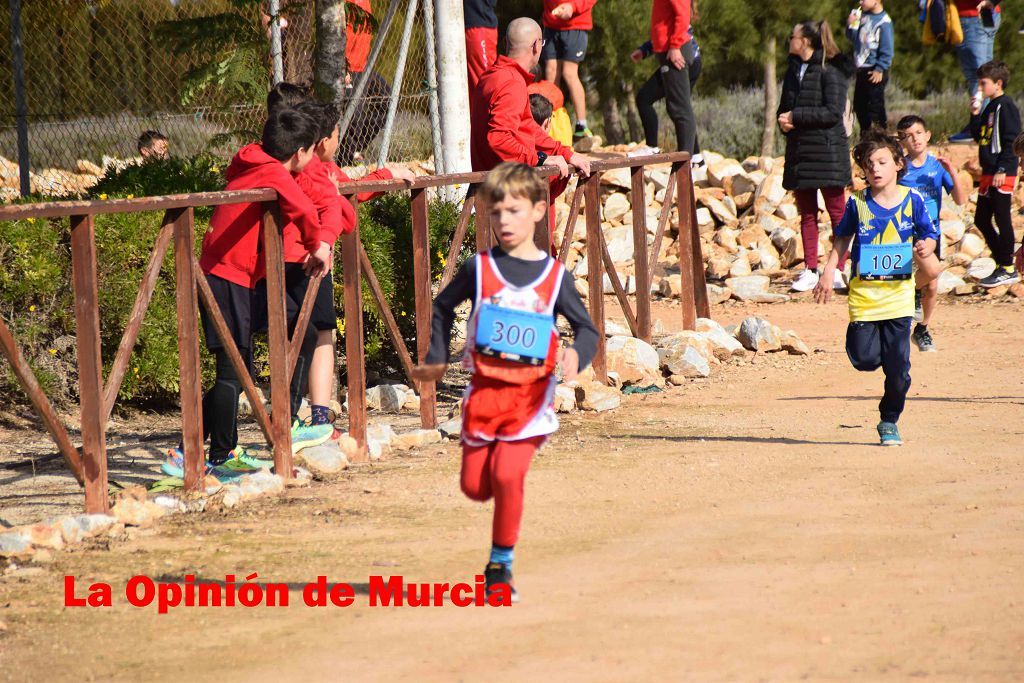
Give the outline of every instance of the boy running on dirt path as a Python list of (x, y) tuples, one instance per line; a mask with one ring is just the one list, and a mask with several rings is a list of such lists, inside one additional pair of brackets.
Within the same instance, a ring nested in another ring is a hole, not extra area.
[(910, 326), (914, 311), (914, 263), (918, 265), (916, 279), (919, 287), (938, 276), (942, 268), (934, 254), (938, 233), (920, 194), (897, 183), (904, 168), (904, 157), (897, 139), (879, 130), (869, 130), (854, 150), (854, 161), (865, 172), (868, 188), (850, 196), (842, 219), (834, 231), (835, 240), (822, 277), (814, 291), (817, 302), (826, 303), (831, 297), (833, 275), (842, 254), (851, 251), (852, 269), (848, 300), (850, 317), (846, 338), (846, 351), (854, 367), (861, 371), (871, 372), (881, 367), (885, 375), (885, 388), (879, 407), (881, 420), (877, 427), (882, 446), (898, 446), (903, 444), (897, 425), (910, 387)]
[[(547, 212), (545, 181), (528, 165), (504, 162), (491, 173), (481, 191), (490, 208), (491, 224), (497, 227), (500, 245), (466, 262), (451, 283), (437, 297), (434, 304), (430, 349), (425, 363), (414, 370), (417, 381), (437, 381), (445, 372), (456, 307), (466, 300), (473, 300), (464, 365), (474, 374), (462, 401), (462, 491), (476, 501), (495, 500), (490, 558), (485, 570), (487, 591), (510, 595), (512, 603), (518, 601), (511, 568), (523, 510), (524, 482), (533, 454), (559, 426), (553, 407), (557, 366), (564, 381), (569, 382), (590, 362), (597, 348), (598, 334), (574, 286), (573, 279), (561, 263), (537, 248), (534, 242), (535, 225)], [(561, 350), (555, 319), (560, 313), (570, 322), (576, 340), (573, 346)]]
[[(944, 190), (950, 193), (954, 202), (961, 206), (967, 202), (968, 192), (960, 181), (950, 161), (944, 157), (936, 158), (928, 152), (928, 145), (931, 139), (931, 132), (922, 116), (909, 115), (902, 118), (897, 125), (899, 137), (906, 153), (905, 163), (906, 169), (898, 184), (917, 190), (923, 197), (930, 217), (937, 230), (939, 229), (942, 194)], [(923, 353), (936, 351), (932, 337), (928, 329), (937, 304), (938, 292), (938, 279), (934, 279), (927, 284), (915, 290), (915, 319), (918, 323), (913, 330), (912, 340)], [(941, 263), (941, 230), (936, 242), (936, 257)]]

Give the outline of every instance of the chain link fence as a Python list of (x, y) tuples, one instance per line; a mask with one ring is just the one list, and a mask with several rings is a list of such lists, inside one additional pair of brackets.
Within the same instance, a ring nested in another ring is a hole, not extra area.
[[(153, 128), (168, 136), (172, 155), (189, 156), (205, 151), (227, 159), (239, 145), (257, 138), (265, 115), (265, 94), (270, 82), (269, 36), (261, 19), (265, 7), (226, 0), (21, 0), (21, 22), (32, 192), (55, 197), (83, 193), (108, 166), (136, 159), (138, 134)], [(423, 3), (412, 0), (372, 0), (368, 3), (375, 20), (364, 25), (383, 45), (342, 147), (341, 163), (376, 163), (384, 137), (383, 130), (400, 60), (403, 32), (408, 34), (407, 53), (387, 161), (427, 160), (432, 154)], [(0, 189), (0, 201), (19, 196), (17, 123), (10, 12), (0, 12)], [(315, 2), (282, 2), (284, 75), (289, 82), (312, 83), (315, 40)], [(384, 36), (378, 29), (392, 2), (396, 3), (393, 22)], [(196, 47), (179, 50), (192, 37)], [(407, 18), (409, 3), (415, 3), (415, 14)], [(230, 35), (230, 42), (210, 39)]]

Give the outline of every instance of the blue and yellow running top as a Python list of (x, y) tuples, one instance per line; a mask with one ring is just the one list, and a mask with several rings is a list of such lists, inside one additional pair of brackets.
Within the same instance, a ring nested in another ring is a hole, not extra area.
[(848, 200), (843, 217), (834, 232), (836, 237), (854, 236), (851, 247), (852, 275), (849, 288), (849, 308), (851, 322), (862, 322), (895, 319), (914, 315), (914, 281), (907, 266), (907, 259), (912, 259), (912, 246), (915, 241), (925, 239), (938, 239), (938, 232), (919, 193), (901, 185), (898, 189), (900, 198), (894, 208), (884, 208), (873, 200), (869, 189), (854, 193)]

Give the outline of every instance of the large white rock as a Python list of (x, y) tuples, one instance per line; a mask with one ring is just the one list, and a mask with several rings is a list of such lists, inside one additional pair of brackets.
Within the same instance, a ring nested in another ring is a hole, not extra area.
[(961, 241), (965, 234), (966, 229), (966, 225), (964, 221), (959, 219), (951, 219), (947, 220), (941, 220), (940, 225), (942, 234), (949, 242), (954, 243)]
[(648, 384), (660, 381), (659, 362), (658, 353), (653, 347), (642, 340), (627, 336), (612, 336), (606, 342), (606, 354), (608, 371), (617, 373), (622, 384)]
[(732, 264), (729, 271), (730, 279), (737, 279), (749, 276), (751, 275), (752, 269), (749, 260), (746, 255), (747, 251), (742, 251), (736, 255), (738, 256)]
[(958, 251), (965, 254), (971, 258), (976, 258), (982, 254), (986, 246), (983, 238), (973, 233), (966, 233), (959, 242), (958, 247)]
[(757, 352), (775, 351), (781, 349), (781, 341), (770, 322), (759, 317), (751, 316), (742, 321), (736, 331), (735, 335), (738, 340), (746, 349)]
[(996, 263), (993, 258), (984, 257), (973, 259), (967, 270), (966, 278), (979, 281), (991, 275), (994, 271), (996, 267)]
[(621, 220), (630, 210), (630, 205), (628, 197), (624, 194), (620, 193), (613, 193), (608, 196), (604, 204), (604, 220), (609, 221)]
[(773, 213), (786, 196), (786, 191), (782, 184), (783, 178), (781, 173), (771, 173), (760, 186), (755, 194), (755, 210), (759, 212), (769, 213)]
[(563, 383), (556, 386), (554, 400), (554, 408), (556, 412), (563, 413), (568, 413), (576, 410), (576, 393), (575, 389)]
[(706, 377), (710, 375), (710, 363), (697, 345), (686, 343), (666, 348), (659, 349), (659, 356), (663, 368), (671, 374), (687, 377)]
[(966, 285), (965, 280), (959, 276), (947, 270), (942, 272), (938, 279), (938, 294), (946, 294), (952, 292), (958, 287)]
[(383, 384), (369, 388), (367, 391), (367, 407), (372, 409), (379, 410), (390, 413), (397, 413), (401, 411), (402, 407), (407, 402), (407, 395), (409, 388), (404, 385)]
[(628, 189), (631, 187), (631, 177), (630, 168), (618, 168), (605, 171), (601, 176), (601, 183), (605, 185), (610, 185)]
[(349, 460), (338, 444), (334, 440), (330, 440), (324, 444), (311, 448), (303, 449), (295, 458), (302, 461), (313, 474), (320, 476), (339, 472), (349, 467)]
[(735, 208), (730, 208), (724, 201), (719, 200), (709, 193), (703, 193), (700, 197), (700, 203), (707, 207), (719, 222), (729, 226), (734, 226), (737, 222), (737, 217)]
[(726, 285), (733, 291), (733, 296), (742, 301), (750, 300), (759, 294), (767, 293), (770, 283), (770, 278), (762, 275), (749, 275), (742, 277), (733, 277), (726, 280)]
[(577, 407), (581, 410), (603, 412), (618, 408), (621, 403), (621, 393), (616, 389), (592, 380), (584, 380), (577, 383), (575, 389)]
[(731, 159), (724, 159), (720, 161), (710, 161), (706, 159), (708, 172), (708, 180), (711, 185), (715, 187), (725, 187), (727, 179), (737, 176), (744, 176), (745, 172), (741, 164), (735, 160)]
[(767, 244), (760, 246), (757, 250), (760, 258), (759, 271), (771, 274), (781, 270), (781, 261), (773, 245)]
[(791, 267), (804, 259), (802, 241), (799, 235), (793, 229), (786, 227), (781, 227), (771, 233), (771, 242), (778, 252), (782, 267), (787, 268)]
[(737, 356), (741, 357), (745, 355), (745, 351), (743, 345), (734, 337), (720, 327), (708, 329), (702, 333), (710, 345), (714, 356), (720, 360), (726, 360), (733, 356)]
[(711, 283), (706, 283), (706, 289), (710, 305), (713, 305), (722, 303), (730, 299), (732, 295), (732, 289)]

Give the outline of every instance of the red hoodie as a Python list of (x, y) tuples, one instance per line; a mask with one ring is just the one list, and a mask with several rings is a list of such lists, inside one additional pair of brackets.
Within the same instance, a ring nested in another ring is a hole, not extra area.
[[(338, 194), (337, 189), (331, 179), (332, 173), (340, 183), (352, 180), (335, 164), (314, 158), (295, 179), (300, 188), (313, 202), (318, 214), (321, 227), (321, 240), (333, 246), (340, 235), (352, 232), (356, 222), (356, 211), (347, 198)], [(303, 263), (308, 252), (302, 242), (299, 226), (290, 221), (283, 229), (284, 257), (285, 263)], [(393, 178), (391, 172), (386, 169), (381, 169), (365, 176), (364, 180), (389, 180)], [(365, 192), (355, 195), (360, 202), (372, 200), (383, 193), (373, 193)]]
[[(544, 27), (560, 31), (573, 30), (589, 30), (593, 29), (592, 9), (598, 0), (544, 0), (543, 4), (544, 8), (542, 21)], [(557, 18), (551, 14), (552, 10), (564, 3), (572, 4), (573, 8), (573, 15), (567, 20)]]
[(513, 60), (501, 55), (492, 67), (482, 75), (471, 96), (471, 158), (474, 172), (490, 170), (503, 161), (513, 161), (535, 166), (538, 161), (538, 150), (550, 155), (562, 156), (568, 161), (574, 150), (553, 140), (533, 119), (529, 103), (528, 86), (535, 78)]
[[(210, 228), (203, 240), (200, 266), (205, 274), (214, 275), (250, 289), (266, 274), (260, 253), (262, 249), (261, 228), (262, 207), (260, 203), (241, 203), (217, 206), (211, 219)], [(320, 228), (316, 208), (296, 182), (294, 177), (280, 162), (265, 153), (260, 144), (253, 143), (241, 148), (232, 161), (226, 173), (228, 190), (238, 190), (268, 188), (278, 191), (282, 222), (296, 224), (306, 251), (315, 251), (320, 245)]]
[(680, 48), (690, 40), (689, 32), (691, 12), (691, 0), (653, 0), (651, 16), (651, 30), (650, 34), (653, 52), (661, 53)]
[[(346, 29), (346, 54), (348, 70), (354, 73), (362, 73), (365, 69), (373, 38), (372, 28), (368, 21), (359, 22), (359, 29), (353, 28), (352, 19), (349, 19)], [(349, 4), (354, 4), (368, 14), (372, 15), (370, 0), (348, 0)]]

